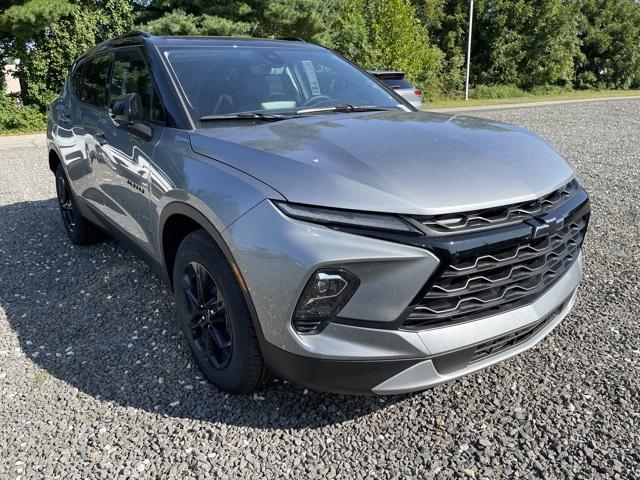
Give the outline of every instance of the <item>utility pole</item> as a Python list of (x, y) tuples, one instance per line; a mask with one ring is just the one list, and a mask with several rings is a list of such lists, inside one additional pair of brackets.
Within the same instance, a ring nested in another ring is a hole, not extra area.
[(470, 0), (469, 26), (468, 33), (468, 42), (467, 55), (466, 70), (465, 93), (465, 101), (467, 101), (469, 97), (469, 82), (470, 68), (471, 46), (472, 33), (473, 17), (473, 10), (474, 0)]

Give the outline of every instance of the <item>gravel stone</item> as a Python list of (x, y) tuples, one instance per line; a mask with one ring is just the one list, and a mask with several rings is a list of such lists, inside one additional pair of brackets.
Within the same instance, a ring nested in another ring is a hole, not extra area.
[(559, 327), (535, 348), (513, 359), (454, 382), (417, 394), (383, 398), (319, 394), (278, 380), (257, 395), (229, 396), (203, 381), (180, 334), (169, 291), (145, 264), (112, 240), (84, 249), (72, 246), (66, 238), (56, 206), (54, 185), (42, 137), (0, 137), (0, 478), (262, 478), (418, 479), (441, 478), (640, 478), (640, 312), (638, 270), (640, 260), (640, 102), (631, 99), (479, 112), (475, 115), (519, 124), (546, 137), (575, 167), (592, 200), (593, 215), (585, 246), (585, 275), (574, 310)]

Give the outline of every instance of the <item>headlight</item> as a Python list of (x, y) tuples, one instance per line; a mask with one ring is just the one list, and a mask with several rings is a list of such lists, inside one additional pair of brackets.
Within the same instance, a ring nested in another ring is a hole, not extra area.
[(290, 217), (319, 224), (370, 229), (406, 233), (419, 234), (420, 232), (398, 216), (383, 214), (360, 212), (321, 207), (317, 207), (281, 202), (274, 202), (277, 207), (285, 214)]

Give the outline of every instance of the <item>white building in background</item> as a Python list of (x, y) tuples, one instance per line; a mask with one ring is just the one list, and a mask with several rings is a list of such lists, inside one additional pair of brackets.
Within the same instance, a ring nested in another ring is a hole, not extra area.
[(13, 77), (13, 73), (16, 69), (16, 62), (9, 64), (4, 66), (4, 75), (6, 86), (6, 93), (20, 93), (20, 84), (18, 79)]

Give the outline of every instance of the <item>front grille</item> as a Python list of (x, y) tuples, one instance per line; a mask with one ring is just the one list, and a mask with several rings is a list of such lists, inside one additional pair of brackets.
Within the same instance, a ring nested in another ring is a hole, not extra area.
[(494, 356), (520, 345), (530, 340), (540, 332), (548, 325), (554, 321), (571, 300), (568, 299), (550, 313), (538, 321), (503, 335), (462, 350), (458, 350), (454, 352), (441, 355), (432, 359), (434, 365), (437, 371), (442, 374), (448, 374), (463, 369), (472, 364)]
[(470, 363), (474, 363), (495, 355), (521, 344), (527, 341), (533, 337), (544, 328), (562, 312), (563, 305), (562, 305), (541, 320), (531, 325), (527, 326), (505, 335), (478, 345), (474, 349)]
[(432, 234), (448, 235), (463, 234), (468, 232), (500, 227), (521, 222), (536, 216), (541, 216), (560, 206), (570, 198), (577, 190), (579, 186), (576, 180), (573, 180), (558, 190), (532, 201), (522, 202), (505, 206), (478, 210), (461, 213), (422, 217), (415, 218)]
[(530, 239), (518, 244), (500, 248), (477, 255), (466, 256), (446, 266), (422, 299), (417, 302), (403, 324), (404, 328), (419, 329), (475, 319), (496, 314), (531, 303), (542, 294), (569, 269), (578, 257), (588, 220), (588, 213), (568, 221), (563, 227), (554, 233), (538, 239)]

